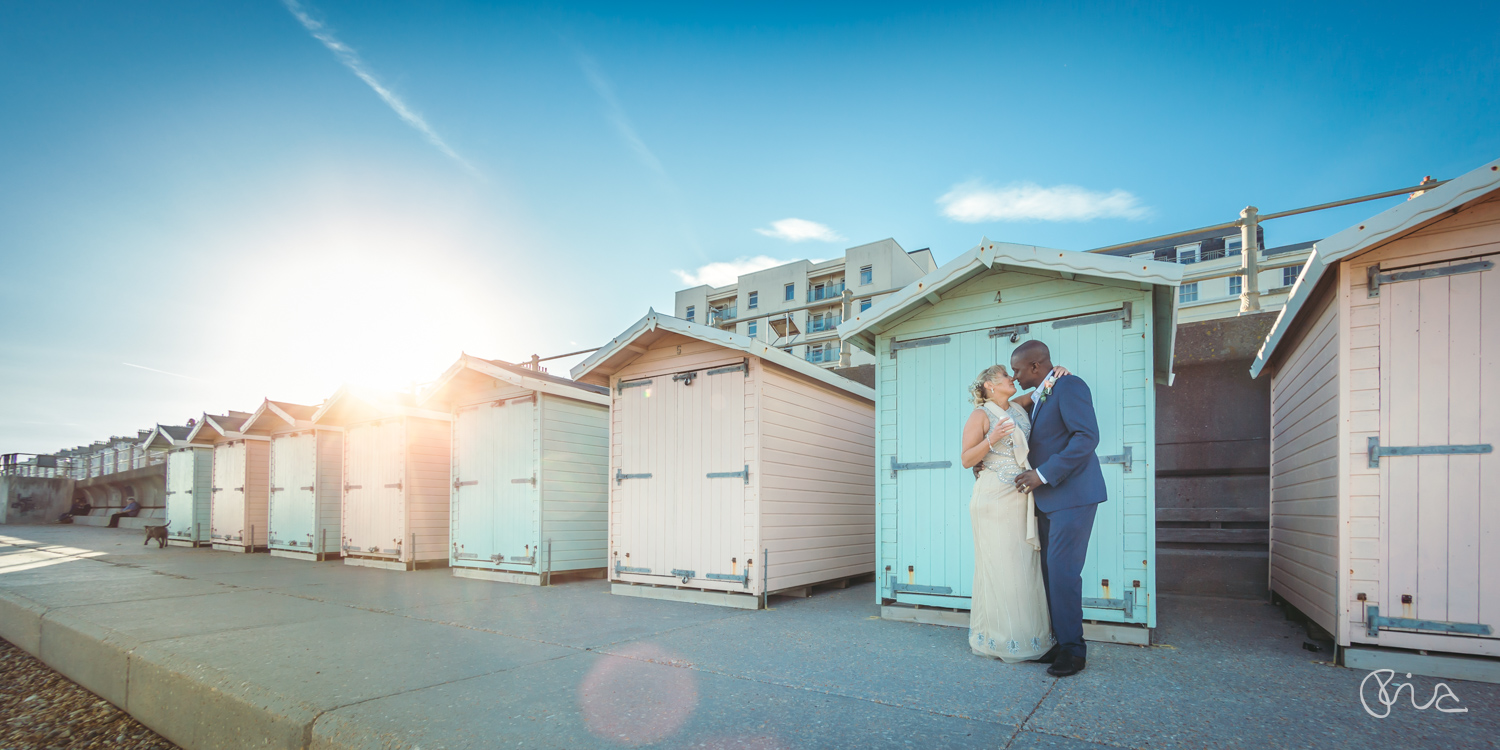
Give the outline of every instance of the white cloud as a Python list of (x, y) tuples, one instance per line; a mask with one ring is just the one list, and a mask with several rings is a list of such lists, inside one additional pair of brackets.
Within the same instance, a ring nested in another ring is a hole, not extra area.
[(944, 215), (961, 222), (972, 223), (991, 221), (1086, 221), (1105, 218), (1143, 219), (1151, 212), (1134, 194), (1118, 189), (1107, 192), (1093, 191), (1074, 185), (1041, 186), (1031, 183), (1018, 183), (1002, 188), (991, 187), (975, 181), (956, 186), (937, 200)]
[(827, 226), (819, 223), (797, 218), (788, 218), (772, 222), (770, 229), (758, 228), (755, 231), (763, 235), (792, 242), (800, 242), (808, 240), (815, 240), (825, 242), (838, 242), (846, 239)]
[(756, 256), (749, 258), (742, 258), (732, 261), (711, 263), (701, 266), (693, 271), (673, 270), (683, 284), (690, 286), (707, 285), (717, 287), (735, 283), (741, 275), (781, 265), (792, 261), (775, 259), (768, 256)]
[(355, 50), (342, 42), (323, 23), (312, 18), (298, 0), (283, 0), (284, 5), (309, 33), (334, 54), (338, 60), (374, 90), (400, 118), (422, 134), (434, 146), (473, 174), (478, 175), (477, 170), (453, 150), (425, 121), (420, 115), (410, 109), (399, 97), (380, 82), (368, 68)]

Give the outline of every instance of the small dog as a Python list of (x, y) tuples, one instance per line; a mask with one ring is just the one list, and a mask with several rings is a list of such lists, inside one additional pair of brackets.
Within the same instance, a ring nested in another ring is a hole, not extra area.
[(158, 540), (159, 548), (164, 548), (167, 542), (167, 533), (168, 525), (150, 526), (144, 527), (146, 532), (145, 539), (143, 546), (147, 545), (153, 539)]

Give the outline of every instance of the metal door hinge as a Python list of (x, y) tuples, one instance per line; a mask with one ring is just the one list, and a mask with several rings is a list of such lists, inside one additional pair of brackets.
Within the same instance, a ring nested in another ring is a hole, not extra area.
[(1380, 285), (1404, 281), (1428, 279), (1490, 270), (1495, 265), (1490, 261), (1478, 261), (1450, 266), (1418, 270), (1381, 273), (1379, 264), (1370, 266), (1367, 270), (1367, 297), (1373, 298), (1379, 296)]
[(897, 577), (893, 574), (890, 578), (890, 585), (892, 593), (912, 593), (946, 595), (952, 595), (952, 591), (951, 587), (943, 586), (933, 586), (909, 584), (902, 584), (898, 583)]
[(732, 472), (711, 472), (706, 474), (706, 478), (743, 478), (744, 484), (748, 485), (750, 473), (747, 464), (742, 471)]
[(623, 393), (623, 389), (647, 386), (652, 384), (653, 380), (647, 379), (627, 382), (623, 381), (619, 382), (616, 387), (617, 394)]
[(535, 556), (520, 557), (518, 556), (507, 558), (500, 556), (502, 560), (510, 564), (520, 564), (531, 565), (535, 563)]
[(1100, 464), (1122, 464), (1124, 472), (1129, 473), (1132, 471), (1133, 459), (1133, 450), (1131, 446), (1124, 446), (1123, 453), (1115, 455), (1099, 456)]
[(1133, 611), (1135, 604), (1136, 592), (1132, 590), (1127, 590), (1123, 592), (1123, 598), (1119, 599), (1094, 598), (1086, 597), (1082, 599), (1083, 606), (1089, 608), (1122, 610), (1127, 619), (1133, 616)]
[(740, 582), (744, 588), (748, 588), (749, 574), (749, 570), (747, 565), (746, 571), (740, 575), (710, 573), (705, 576), (707, 579), (721, 581)]
[(454, 558), (462, 560), (479, 560), (479, 555), (472, 553), (455, 553)]
[(385, 488), (403, 489), (403, 482), (398, 482), (393, 484), (386, 484), (382, 486)]
[(344, 491), (348, 491), (352, 489), (362, 489), (362, 485), (358, 485), (344, 484)]
[(1421, 446), (1381, 446), (1377, 436), (1368, 437), (1368, 468), (1379, 468), (1381, 456), (1420, 456), (1488, 454), (1494, 452), (1491, 444), (1482, 444)]
[(988, 333), (990, 338), (1006, 337), (1013, 343), (1018, 342), (1021, 336), (1029, 333), (1029, 324), (1018, 324), (1020, 325), (1002, 326), (991, 329)]
[(268, 490), (271, 492), (279, 492), (284, 491), (284, 488), (276, 487), (272, 487)]
[(621, 484), (624, 479), (637, 479), (652, 478), (652, 473), (625, 474), (618, 468), (615, 477), (615, 481), (617, 485)]
[(1121, 309), (1112, 311), (1075, 317), (1066, 318), (1052, 322), (1052, 328), (1056, 329), (1088, 325), (1116, 320), (1122, 321), (1122, 329), (1129, 329), (1132, 325), (1132, 317), (1133, 305), (1129, 302), (1124, 302)]
[(529, 484), (535, 488), (537, 481), (534, 475), (528, 478), (514, 479), (510, 480), (510, 483), (515, 484)]
[(692, 578), (696, 578), (696, 571), (690, 570), (671, 569), (671, 575), (678, 577), (684, 585)]
[(938, 469), (947, 469), (952, 467), (952, 461), (941, 461), (898, 463), (895, 456), (890, 456), (890, 466), (891, 478), (897, 478), (897, 472), (911, 470)]
[(1468, 635), (1489, 636), (1493, 634), (1491, 625), (1476, 623), (1464, 623), (1424, 620), (1408, 618), (1383, 617), (1379, 615), (1379, 605), (1368, 605), (1366, 611), (1367, 636), (1378, 637), (1380, 628), (1432, 631)]
[(721, 374), (735, 372), (743, 372), (745, 377), (749, 377), (749, 371), (748, 358), (744, 358), (740, 364), (713, 369), (706, 371), (705, 375)]
[(614, 567), (615, 574), (625, 573), (650, 574), (651, 572), (650, 568), (640, 567), (632, 567), (622, 566), (618, 560), (617, 560)]
[(461, 487), (466, 486), (472, 486), (478, 484), (478, 480), (462, 481), (455, 479), (453, 486), (455, 490)]
[(890, 346), (890, 358), (895, 359), (898, 351), (908, 349), (945, 344), (952, 339), (948, 336), (933, 337), (897, 342), (892, 342)]
[(313, 491), (315, 490), (315, 486), (304, 486), (299, 488), (300, 490), (309, 491)]

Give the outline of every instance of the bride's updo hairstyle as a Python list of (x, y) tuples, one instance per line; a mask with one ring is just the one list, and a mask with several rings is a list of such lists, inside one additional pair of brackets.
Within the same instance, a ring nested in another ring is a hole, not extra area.
[(1008, 374), (1007, 368), (997, 364), (984, 369), (970, 386), (970, 394), (972, 402), (975, 407), (982, 407), (987, 400), (983, 386), (993, 380), (996, 376)]

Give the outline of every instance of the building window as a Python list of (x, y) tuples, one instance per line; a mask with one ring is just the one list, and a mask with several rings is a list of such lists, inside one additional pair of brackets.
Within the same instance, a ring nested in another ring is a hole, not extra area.
[(795, 299), (795, 284), (786, 284), (784, 291), (784, 300), (791, 301)]
[(861, 286), (871, 284), (873, 279), (873, 266), (867, 266), (860, 267), (859, 276), (859, 283)]
[(1196, 302), (1199, 297), (1197, 281), (1192, 283), (1182, 284), (1179, 288), (1179, 303)]
[(748, 309), (756, 309), (758, 306), (758, 292), (753, 291), (749, 293), (748, 300)]
[(753, 320), (748, 322), (747, 327), (747, 333), (752, 338), (757, 336), (758, 326), (758, 321)]
[(695, 321), (695, 306), (688, 306), (686, 309), (686, 320), (690, 322)]
[(859, 311), (862, 312), (868, 310), (872, 305), (872, 299), (867, 298), (861, 300), (859, 304)]
[(1243, 245), (1241, 236), (1236, 235), (1225, 238), (1225, 253), (1226, 257), (1232, 257), (1240, 255)]
[(1191, 245), (1180, 246), (1176, 248), (1177, 252), (1177, 261), (1181, 264), (1190, 264), (1197, 263), (1199, 259), (1199, 245), (1195, 243)]
[(1238, 296), (1242, 294), (1243, 288), (1243, 276), (1231, 276), (1228, 280), (1229, 294), (1232, 296)]
[(1282, 286), (1290, 286), (1294, 285), (1298, 277), (1300, 268), (1293, 266), (1291, 267), (1286, 267), (1282, 269)]

